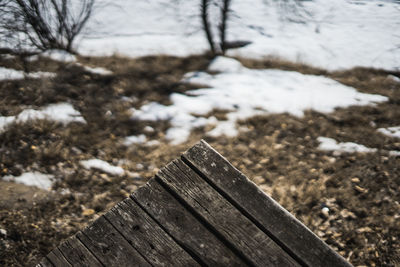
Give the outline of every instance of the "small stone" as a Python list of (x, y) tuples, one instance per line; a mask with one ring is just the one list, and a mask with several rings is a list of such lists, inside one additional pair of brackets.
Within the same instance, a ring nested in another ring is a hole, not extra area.
[(354, 213), (346, 209), (344, 209), (340, 211), (340, 215), (344, 218), (347, 218), (356, 219), (357, 217)]
[(369, 233), (374, 232), (370, 227), (366, 226), (367, 227), (362, 227), (356, 230), (357, 233), (366, 233), (364, 232)]
[(128, 178), (138, 179), (141, 178), (140, 174), (138, 172), (134, 172), (126, 171), (126, 174)]
[(0, 227), (0, 235), (5, 236), (7, 236), (7, 231), (5, 229), (1, 229)]
[(281, 144), (276, 144), (273, 146), (274, 150), (278, 150), (283, 148), (284, 146)]
[(336, 162), (336, 158), (332, 157), (331, 157), (328, 159), (329, 163), (333, 163), (332, 164)]
[(330, 211), (328, 207), (323, 207), (322, 210), (321, 209), (323, 215), (327, 217), (329, 217), (329, 211)]
[(259, 185), (260, 184), (264, 183), (265, 181), (266, 180), (262, 177), (260, 176), (256, 176), (253, 178), (253, 182)]
[(354, 189), (358, 192), (361, 193), (367, 193), (368, 191), (368, 189), (360, 187), (361, 186), (355, 185)]
[(150, 126), (145, 126), (144, 129), (145, 132), (152, 133), (155, 131), (154, 128), (153, 128)]
[(143, 164), (139, 163), (136, 164), (136, 169), (141, 170), (144, 168)]
[(82, 215), (85, 216), (89, 216), (94, 214), (95, 213), (94, 209), (85, 209), (84, 211), (83, 209)]
[(350, 180), (354, 183), (359, 183), (360, 181), (360, 179), (356, 177), (355, 177)]

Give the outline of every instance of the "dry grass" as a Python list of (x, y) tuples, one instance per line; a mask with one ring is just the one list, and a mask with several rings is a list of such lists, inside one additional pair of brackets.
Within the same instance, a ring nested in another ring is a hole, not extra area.
[[(203, 137), (205, 129), (196, 129), (186, 143), (175, 147), (164, 142), (164, 134), (169, 122), (143, 122), (130, 120), (129, 108), (138, 107), (150, 101), (157, 101), (166, 104), (171, 93), (195, 88), (179, 82), (186, 72), (205, 69), (209, 61), (208, 56), (194, 56), (186, 58), (159, 56), (130, 59), (115, 56), (103, 58), (79, 58), (80, 63), (94, 67), (103, 67), (113, 71), (112, 75), (104, 76), (93, 74), (74, 64), (63, 64), (41, 59), (31, 65), (36, 70), (56, 71), (58, 75), (55, 79), (7, 81), (0, 81), (0, 115), (14, 115), (27, 106), (40, 107), (51, 103), (67, 101), (82, 113), (88, 124), (73, 123), (66, 126), (47, 121), (38, 121), (21, 125), (15, 124), (0, 134), (0, 175), (18, 175), (27, 170), (53, 174), (58, 178), (53, 193), (40, 192), (46, 196), (34, 201), (28, 196), (18, 200), (18, 188), (10, 188), (15, 192), (5, 199), (0, 196), (0, 228), (7, 230), (7, 236), (0, 236), (0, 265), (32, 265), (61, 241), (83, 227), (148, 180), (156, 171)], [(400, 193), (400, 179), (399, 158), (389, 157), (386, 150), (400, 150), (400, 141), (379, 134), (375, 128), (400, 125), (400, 84), (390, 79), (385, 71), (358, 68), (340, 72), (329, 72), (304, 65), (271, 59), (260, 61), (240, 59), (247, 67), (262, 68), (277, 68), (318, 75), (323, 74), (365, 92), (383, 94), (390, 98), (389, 102), (369, 107), (352, 107), (325, 114), (308, 111), (302, 119), (285, 114), (255, 117), (239, 123), (249, 129), (232, 138), (206, 138), (206, 140), (237, 167), (335, 249), (355, 265), (382, 266), (397, 266), (400, 262), (400, 228), (398, 224)], [(317, 136), (331, 137), (341, 141), (351, 141), (379, 149), (377, 154), (343, 154), (339, 156), (318, 150)], [(123, 167), (129, 172), (120, 177), (82, 168), (78, 161), (90, 158), (99, 158)], [(160, 145), (149, 147), (145, 145), (123, 146), (121, 142), (125, 136), (143, 134), (149, 138), (161, 141)], [(216, 110), (209, 114), (223, 119), (227, 112)], [(1, 64), (17, 68), (18, 62), (8, 61)], [(144, 130), (144, 126), (151, 126), (155, 131), (149, 132)], [(97, 214), (85, 214), (86, 209), (93, 209)], [(329, 207), (329, 215), (322, 212), (322, 207)], [(0, 190), (6, 190), (5, 184), (0, 180)], [(126, 95), (130, 100), (121, 100)]]

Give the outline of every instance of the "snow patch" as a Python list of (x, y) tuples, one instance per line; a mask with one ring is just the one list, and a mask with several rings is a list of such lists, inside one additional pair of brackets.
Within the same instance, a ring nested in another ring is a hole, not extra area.
[[(271, 69), (261, 70), (247, 69), (236, 60), (229, 58), (218, 57), (209, 65), (212, 70), (222, 72), (215, 75), (211, 75), (205, 72), (195, 72), (185, 75), (184, 82), (190, 83), (203, 84), (211, 87), (188, 91), (184, 94), (174, 93), (169, 97), (173, 105), (165, 106), (155, 102), (148, 103), (139, 109), (131, 109), (133, 119), (154, 121), (161, 120), (170, 120), (171, 127), (166, 134), (166, 138), (174, 144), (178, 144), (186, 141), (192, 129), (210, 124), (217, 126), (208, 134), (214, 136), (224, 135), (233, 136), (237, 135), (236, 121), (257, 115), (286, 112), (296, 116), (302, 116), (305, 110), (311, 109), (321, 112), (332, 112), (335, 108), (356, 105), (367, 105), (387, 101), (387, 97), (379, 95), (360, 93), (355, 89), (323, 76), (307, 75), (296, 72)], [(226, 121), (219, 121), (214, 117), (204, 117), (214, 109), (228, 110)]]
[(67, 124), (71, 122), (76, 122), (87, 123), (81, 115), (79, 111), (75, 110), (71, 104), (67, 103), (59, 103), (57, 104), (52, 104), (40, 110), (31, 109), (27, 109), (23, 111), (19, 114), (15, 116), (0, 116), (0, 132), (5, 130), (8, 125), (12, 123), (24, 123), (28, 121), (45, 119)]
[[(133, 144), (142, 144), (146, 146), (156, 146), (160, 144), (161, 143), (157, 140), (148, 140), (146, 136), (143, 134), (141, 134), (137, 136), (129, 136), (124, 139), (123, 143), (125, 146), (129, 146)], [(153, 131), (155, 130), (152, 127)]]
[(143, 134), (136, 136), (129, 136), (124, 139), (123, 143), (125, 146), (129, 146), (133, 144), (142, 144), (147, 141), (147, 139), (145, 135)]
[(335, 140), (331, 138), (323, 137), (318, 137), (317, 139), (320, 143), (318, 149), (325, 151), (334, 151), (334, 154), (339, 155), (342, 153), (352, 153), (356, 152), (363, 153), (373, 153), (377, 151), (377, 149), (373, 148), (369, 148), (359, 144), (351, 142), (339, 143)]
[(56, 76), (56, 74), (55, 73), (45, 72), (40, 72), (42, 71), (36, 72), (26, 73), (23, 71), (1, 67), (0, 68), (0, 80), (11, 80), (24, 79), (25, 77), (38, 79), (39, 78), (52, 78)]
[(393, 151), (389, 151), (389, 155), (392, 156), (396, 157), (400, 157), (400, 151), (399, 151), (391, 150)]
[(155, 131), (153, 127), (146, 125), (148, 126), (145, 126), (143, 130), (149, 133), (153, 133)]
[(98, 159), (92, 159), (88, 160), (80, 161), (80, 163), (84, 168), (89, 169), (97, 169), (110, 174), (113, 175), (117, 175), (119, 176), (124, 174), (125, 173), (124, 169), (118, 166), (114, 166), (105, 161)]
[(390, 137), (400, 138), (400, 126), (394, 126), (396, 127), (380, 128), (378, 129), (378, 133), (379, 132)]
[(394, 75), (388, 75), (388, 78), (391, 79), (396, 82), (400, 83), (400, 78)]
[(209, 72), (210, 71), (219, 72), (240, 72), (243, 68), (242, 64), (238, 61), (232, 58), (227, 57), (219, 56), (212, 61), (208, 67)]
[(147, 143), (146, 141), (146, 146), (156, 146), (160, 145), (160, 141), (153, 139), (155, 140), (149, 140)]
[(10, 181), (22, 184), (29, 186), (35, 186), (42, 189), (46, 190), (50, 190), (54, 180), (54, 176), (53, 175), (45, 174), (38, 172), (26, 172), (17, 177), (11, 176), (7, 176), (3, 177), (3, 180), (8, 181)]
[(72, 62), (76, 62), (77, 60), (76, 56), (73, 55), (63, 50), (52, 49), (54, 50), (49, 50), (40, 54), (41, 56), (50, 58), (51, 59), (56, 61), (68, 63)]
[(101, 67), (91, 67), (83, 65), (80, 63), (76, 63), (77, 66), (83, 67), (86, 71), (94, 74), (103, 75), (111, 75), (112, 73), (112, 71), (106, 69)]
[(84, 66), (84, 69), (89, 72), (96, 74), (103, 75), (111, 75), (112, 73), (112, 71), (106, 69), (101, 67), (97, 67), (93, 68), (92, 67)]

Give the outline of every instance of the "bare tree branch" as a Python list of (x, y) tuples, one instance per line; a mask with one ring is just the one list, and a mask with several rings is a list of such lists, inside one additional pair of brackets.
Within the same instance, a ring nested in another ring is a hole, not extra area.
[[(62, 49), (70, 52), (74, 52), (73, 47), (73, 43), (75, 39), (80, 33), (88, 20), (91, 16), (93, 11), (95, 0), (0, 0), (0, 9), (1, 15), (5, 14), (8, 19), (12, 18), (12, 21), (0, 21), (1, 25), (0, 28), (4, 29), (8, 36), (12, 36), (20, 38), (22, 37), (26, 47), (33, 47), (40, 51), (51, 49)], [(6, 13), (2, 13), (2, 5), (7, 1)]]

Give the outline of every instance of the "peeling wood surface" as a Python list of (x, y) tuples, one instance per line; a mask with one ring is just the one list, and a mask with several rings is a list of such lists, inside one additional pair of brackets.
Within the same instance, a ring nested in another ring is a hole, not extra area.
[(216, 266), (220, 265), (225, 266), (242, 266), (246, 264), (205, 226), (186, 208), (158, 183), (153, 179), (130, 196), (143, 207), (159, 224), (163, 225), (164, 229), (184, 248), (196, 258), (203, 265)]
[(205, 142), (201, 141), (182, 155), (181, 159), (176, 159), (165, 167), (150, 181), (89, 226), (66, 241), (42, 259), (38, 266), (198, 266), (352, 266), (271, 198), (264, 193)]
[(235, 251), (239, 255), (249, 264), (259, 266), (298, 266), (298, 264), (262, 231), (242, 214), (224, 198), (191, 169), (180, 160), (178, 159), (169, 164), (156, 175), (160, 178), (163, 184), (176, 194), (185, 202), (192, 207), (192, 212), (197, 214), (211, 228), (215, 229), (215, 231), (225, 243), (229, 244)]
[(145, 257), (151, 265), (164, 266), (194, 266), (198, 265), (196, 261), (181, 247), (149, 216), (131, 199), (129, 198), (121, 202), (109, 212), (105, 216), (113, 225), (143, 257)]
[(313, 266), (352, 266), (335, 252), (299, 221), (276, 202), (262, 191), (216, 151), (204, 141), (202, 141), (183, 154), (182, 158), (206, 180), (223, 195), (228, 199), (262, 229), (267, 233), (289, 253), (300, 262), (304, 265)]

